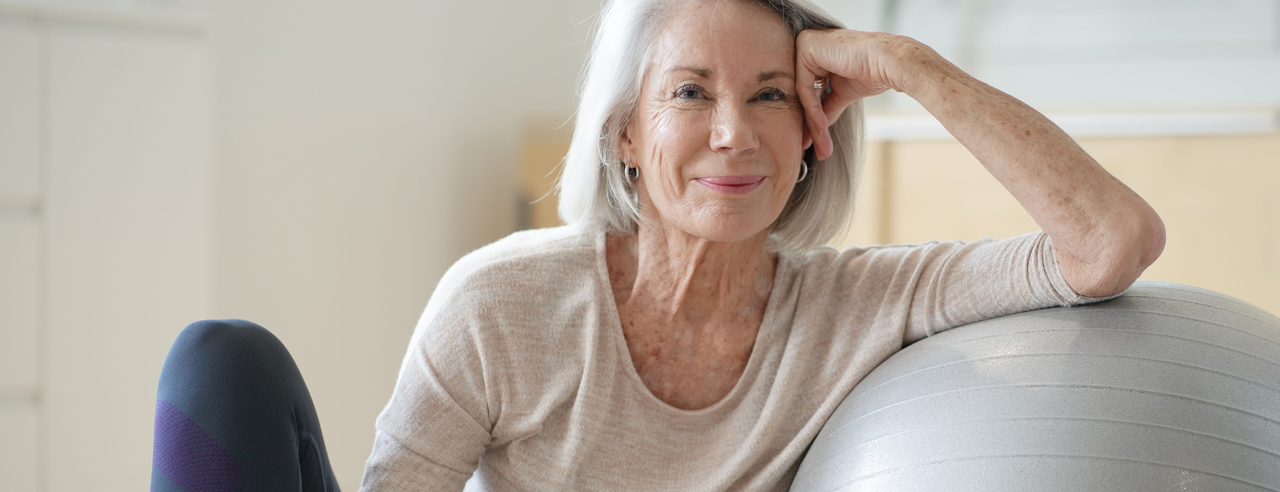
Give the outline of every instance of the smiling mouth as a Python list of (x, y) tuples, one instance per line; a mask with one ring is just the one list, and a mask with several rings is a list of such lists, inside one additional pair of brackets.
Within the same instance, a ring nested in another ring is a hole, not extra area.
[(737, 195), (749, 193), (760, 186), (764, 182), (765, 176), (724, 176), (701, 178), (696, 179), (697, 182), (710, 189), (717, 192)]

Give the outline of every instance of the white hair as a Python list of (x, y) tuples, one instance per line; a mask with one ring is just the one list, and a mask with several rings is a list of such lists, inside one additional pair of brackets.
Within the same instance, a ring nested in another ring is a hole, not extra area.
[[(594, 29), (594, 43), (581, 77), (574, 133), (557, 186), (559, 195), (559, 216), (566, 223), (596, 222), (611, 232), (634, 232), (641, 217), (635, 190), (626, 181), (620, 159), (620, 136), (637, 105), (649, 53), (668, 12), (679, 0), (612, 0), (603, 9)], [(849, 224), (862, 157), (863, 114), (861, 101), (847, 108), (829, 130), (834, 146), (832, 156), (819, 162), (811, 147), (803, 156), (810, 169), (805, 179), (797, 184), (772, 229), (772, 234), (783, 248), (804, 250), (829, 242)], [(795, 36), (805, 29), (844, 27), (808, 0), (737, 0), (757, 3), (777, 13)]]

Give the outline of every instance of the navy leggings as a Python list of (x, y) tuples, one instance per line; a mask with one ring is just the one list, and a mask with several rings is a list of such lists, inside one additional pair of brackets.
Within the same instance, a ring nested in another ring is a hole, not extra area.
[(199, 321), (187, 327), (174, 342), (161, 374), (156, 407), (151, 490), (164, 492), (297, 491), (338, 492), (339, 488), (331, 470), (314, 405), (299, 370), (283, 344), (265, 328), (243, 320)]

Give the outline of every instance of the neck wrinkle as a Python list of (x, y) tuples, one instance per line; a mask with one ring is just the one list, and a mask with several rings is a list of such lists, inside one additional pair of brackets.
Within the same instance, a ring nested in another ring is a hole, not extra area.
[(666, 307), (662, 317), (671, 323), (680, 318), (697, 323), (717, 314), (730, 313), (735, 316), (742, 316), (755, 310), (749, 308), (765, 303), (771, 289), (777, 256), (766, 250), (767, 231), (748, 239), (734, 243), (714, 242), (692, 237), (668, 227), (657, 225), (653, 227), (640, 226), (637, 231), (634, 245), (635, 273), (628, 300), (640, 295), (657, 301), (654, 305)]

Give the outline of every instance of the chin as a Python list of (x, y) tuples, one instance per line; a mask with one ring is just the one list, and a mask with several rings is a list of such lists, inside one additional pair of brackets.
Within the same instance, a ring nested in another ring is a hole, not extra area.
[(662, 214), (657, 207), (652, 209), (658, 224), (666, 224), (686, 234), (707, 241), (731, 243), (755, 239), (767, 235), (782, 210), (782, 205), (767, 203), (753, 203), (742, 200), (690, 200), (669, 209), (670, 214)]
[(756, 238), (763, 233), (767, 235), (767, 230), (773, 221), (766, 221), (752, 217), (722, 217), (713, 219), (709, 217), (698, 221), (689, 228), (684, 228), (686, 232), (709, 241), (722, 242), (737, 242)]

